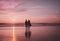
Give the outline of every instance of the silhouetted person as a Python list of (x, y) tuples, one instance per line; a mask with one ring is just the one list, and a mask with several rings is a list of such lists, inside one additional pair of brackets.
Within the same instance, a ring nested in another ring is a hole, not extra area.
[(26, 18), (25, 25), (26, 27), (30, 27), (31, 25), (31, 24), (30, 20), (27, 20)]
[(31, 34), (30, 28), (31, 24), (30, 20), (26, 20), (25, 23), (26, 28), (25, 37), (30, 40)]
[(30, 20), (28, 20), (27, 25), (27, 30), (30, 31), (31, 24)]
[(25, 25), (27, 28), (27, 23), (28, 25), (27, 20), (26, 18)]
[(31, 23), (29, 19), (28, 21), (28, 27), (32, 26), (31, 25)]
[(30, 28), (31, 24), (30, 20), (28, 20), (26, 19), (25, 23), (26, 31), (30, 31)]

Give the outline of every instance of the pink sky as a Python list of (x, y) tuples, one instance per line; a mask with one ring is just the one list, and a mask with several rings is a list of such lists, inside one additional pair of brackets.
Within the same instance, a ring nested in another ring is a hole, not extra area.
[(25, 19), (30, 19), (32, 23), (33, 21), (34, 23), (36, 22), (40, 23), (39, 22), (43, 23), (41, 22), (47, 23), (45, 22), (51, 23), (52, 22), (57, 23), (58, 22), (59, 24), (60, 20), (60, 14), (59, 9), (60, 11), (59, 7), (60, 9), (59, 5), (59, 1), (57, 0), (56, 1), (52, 0), (9, 0), (5, 1), (7, 0), (4, 0), (0, 1), (0, 24), (1, 22), (5, 22), (9, 23), (7, 22), (12, 23), (14, 18), (15, 21), (13, 22), (20, 22), (21, 23), (25, 21)]

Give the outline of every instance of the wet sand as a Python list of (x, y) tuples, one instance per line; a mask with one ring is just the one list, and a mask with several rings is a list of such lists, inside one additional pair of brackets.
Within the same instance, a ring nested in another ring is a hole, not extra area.
[[(30, 32), (31, 30), (31, 34), (30, 41), (59, 41), (60, 39), (60, 27), (58, 26), (39, 26), (35, 27), (31, 27)], [(4, 28), (0, 28), (0, 41), (13, 41), (13, 27), (7, 27), (9, 28), (6, 27), (2, 27)], [(15, 36), (16, 40), (14, 41), (27, 41), (25, 35), (25, 27), (15, 27)], [(29, 41), (29, 40), (28, 39), (28, 41)]]

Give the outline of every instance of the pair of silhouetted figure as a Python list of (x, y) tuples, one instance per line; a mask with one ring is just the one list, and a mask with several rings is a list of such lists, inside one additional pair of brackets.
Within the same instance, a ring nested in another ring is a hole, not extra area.
[(31, 24), (30, 20), (27, 20), (26, 18), (25, 25), (26, 27), (30, 27), (31, 25)]
[(31, 24), (30, 20), (26, 20), (25, 23), (26, 30), (25, 35), (26, 38), (30, 40), (31, 34), (30, 28)]

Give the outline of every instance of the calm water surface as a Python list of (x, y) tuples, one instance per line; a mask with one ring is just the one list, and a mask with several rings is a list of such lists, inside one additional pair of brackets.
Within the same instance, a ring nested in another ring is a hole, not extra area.
[(14, 41), (59, 41), (60, 35), (60, 31), (59, 33), (60, 29), (60, 26), (35, 26), (37, 27), (32, 27), (30, 28), (31, 34), (30, 40), (27, 40), (25, 36), (26, 29), (25, 31), (25, 28), (27, 27), (15, 27), (14, 31), (14, 35), (15, 37), (13, 37), (13, 27), (0, 27), (0, 41), (13, 41), (14, 38), (16, 39)]

